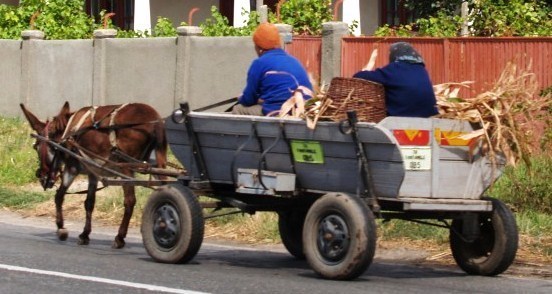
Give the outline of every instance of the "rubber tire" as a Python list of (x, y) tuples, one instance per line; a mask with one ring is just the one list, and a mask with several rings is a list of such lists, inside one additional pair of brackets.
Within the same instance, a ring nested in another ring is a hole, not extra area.
[[(376, 225), (373, 213), (361, 199), (347, 194), (331, 193), (323, 196), (314, 202), (307, 214), (304, 225), (303, 234), (304, 253), (311, 268), (322, 278), (337, 280), (349, 280), (354, 279), (363, 274), (373, 261), (376, 245)], [(320, 236), (321, 245), (332, 242), (322, 236), (336, 237), (335, 232), (341, 233), (343, 242), (349, 242), (342, 246), (333, 245), (321, 248), (318, 244)], [(324, 253), (325, 248), (342, 248), (336, 258)], [(333, 226), (336, 222), (341, 222), (339, 226)], [(323, 225), (331, 222), (332, 227)], [(332, 228), (332, 232), (323, 230)], [(335, 231), (337, 227), (341, 232)]]
[(305, 255), (303, 251), (303, 238), (302, 240), (303, 227), (306, 215), (306, 211), (295, 210), (290, 211), (284, 211), (278, 213), (278, 227), (281, 239), (284, 246), (290, 254), (296, 258), (301, 260), (305, 259)]
[[(204, 237), (204, 221), (201, 207), (197, 198), (191, 190), (183, 185), (179, 184), (171, 184), (162, 186), (155, 190), (150, 196), (145, 206), (142, 218), (141, 231), (144, 246), (148, 254), (157, 262), (174, 264), (185, 263), (189, 261), (196, 255), (200, 248)], [(161, 209), (166, 209), (170, 210), (177, 220), (173, 227), (175, 228), (171, 244), (163, 244), (155, 238), (160, 236), (154, 231), (156, 226), (156, 221), (160, 219), (157, 213)]]
[(491, 214), (483, 213), (479, 215), (480, 230), (481, 234), (474, 242), (467, 242), (462, 239), (460, 235), (462, 231), (462, 219), (453, 219), (450, 231), (450, 245), (453, 257), (460, 268), (467, 273), (471, 275), (494, 276), (504, 272), (513, 262), (515, 258), (518, 246), (518, 232), (514, 215), (507, 207), (504, 203), (496, 199), (485, 198), (492, 201), (493, 210)]

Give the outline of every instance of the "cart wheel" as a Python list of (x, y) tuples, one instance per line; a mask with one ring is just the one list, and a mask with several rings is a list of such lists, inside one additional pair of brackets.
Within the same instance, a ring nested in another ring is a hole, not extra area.
[(302, 241), (303, 226), (305, 219), (306, 215), (306, 211), (295, 210), (287, 211), (279, 212), (278, 226), (281, 239), (283, 244), (290, 254), (299, 259), (305, 259), (305, 255), (303, 251), (303, 239)]
[(453, 220), (450, 232), (450, 243), (452, 254), (458, 266), (468, 274), (475, 275), (494, 276), (503, 272), (513, 263), (518, 247), (518, 233), (514, 216), (504, 203), (496, 199), (486, 198), (492, 201), (493, 210), (492, 213), (481, 213), (479, 216), (479, 223), (480, 235), (473, 241), (469, 241), (462, 237), (462, 219), (457, 219)]
[(313, 203), (307, 214), (305, 221), (303, 232), (304, 253), (309, 264), (314, 271), (322, 277), (327, 279), (344, 280), (354, 279), (364, 273), (371, 263), (375, 254), (376, 242), (376, 224), (372, 212), (360, 198), (341, 193), (331, 193), (323, 196)]
[(141, 232), (144, 246), (149, 255), (156, 261), (164, 263), (185, 263), (192, 259), (198, 252), (203, 240), (204, 232), (204, 221), (201, 208), (197, 198), (190, 189), (180, 184), (172, 184), (160, 187), (151, 194), (145, 206), (142, 218)]

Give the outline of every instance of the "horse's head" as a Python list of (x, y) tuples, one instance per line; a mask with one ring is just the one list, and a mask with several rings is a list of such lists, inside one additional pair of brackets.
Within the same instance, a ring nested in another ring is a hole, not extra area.
[(37, 152), (39, 159), (39, 167), (36, 172), (36, 175), (39, 179), (42, 186), (45, 190), (54, 186), (62, 167), (61, 156), (58, 150), (48, 143), (47, 140), (59, 143), (61, 142), (64, 131), (71, 114), (69, 110), (69, 103), (66, 101), (58, 115), (45, 122), (40, 121), (35, 115), (25, 108), (24, 104), (20, 104), (22, 110), (32, 129), (39, 135), (47, 139), (45, 140), (37, 139), (33, 146)]

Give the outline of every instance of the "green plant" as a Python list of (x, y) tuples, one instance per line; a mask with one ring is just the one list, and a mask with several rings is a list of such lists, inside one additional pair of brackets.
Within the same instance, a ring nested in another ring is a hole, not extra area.
[(5, 5), (0, 5), (0, 38), (19, 39), (22, 31), (28, 29), (37, 29), (43, 31), (46, 39), (79, 39), (90, 38), (95, 27), (94, 20), (84, 12), (82, 1), (72, 0), (22, 0), (17, 8)]
[[(177, 36), (177, 32), (173, 25), (172, 21), (170, 19), (163, 17), (158, 17), (155, 27), (154, 26), (152, 35), (155, 37), (173, 37)], [(181, 23), (181, 25), (185, 25), (185, 23)]]
[(510, 0), (482, 0), (473, 2), (471, 6), (472, 11), (469, 18), (471, 25), (472, 34), (478, 36), (490, 36), (494, 37), (501, 36), (548, 36), (552, 35), (552, 9), (543, 2), (538, 1)]
[(516, 167), (510, 167), (506, 168), (502, 176), (493, 187), (490, 193), (496, 197), (513, 206), (516, 211), (532, 211), (552, 214), (552, 181), (549, 180), (552, 178), (552, 157), (548, 155), (544, 155), (537, 157), (533, 157), (531, 161), (531, 169), (530, 171), (524, 163)]
[(421, 36), (444, 37), (455, 37), (461, 29), (463, 21), (463, 18), (457, 15), (451, 16), (447, 15), (444, 11), (439, 11), (436, 16), (432, 16), (428, 18), (423, 18), (416, 21), (418, 28), (418, 35)]
[(387, 24), (376, 29), (374, 36), (381, 37), (409, 37), (413, 35), (414, 33), (412, 29), (412, 26), (408, 25), (401, 25), (397, 27), (391, 27)]
[(202, 34), (205, 36), (248, 36), (252, 34), (252, 33), (259, 24), (258, 20), (258, 16), (257, 12), (253, 11), (249, 13), (244, 10), (241, 15), (247, 15), (248, 19), (244, 26), (240, 27), (234, 27), (229, 24), (229, 20), (219, 12), (216, 6), (211, 6), (211, 17), (207, 19), (199, 25), (202, 29)]
[(331, 21), (333, 16), (331, 6), (332, 1), (328, 0), (313, 0), (309, 1), (299, 0), (288, 0), (281, 5), (279, 22), (292, 25), (294, 34), (303, 35), (321, 35), (322, 29), (322, 23)]

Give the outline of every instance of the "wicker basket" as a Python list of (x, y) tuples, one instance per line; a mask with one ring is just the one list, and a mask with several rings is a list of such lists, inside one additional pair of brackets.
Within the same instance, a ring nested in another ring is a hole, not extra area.
[[(346, 111), (355, 110), (359, 121), (377, 123), (386, 117), (385, 96), (384, 87), (380, 84), (362, 79), (354, 78), (333, 77), (327, 92), (326, 96), (332, 100), (332, 104), (335, 108), (328, 109), (323, 116), (328, 116), (335, 120), (342, 120), (347, 118)], [(351, 93), (351, 98), (347, 98)]]

